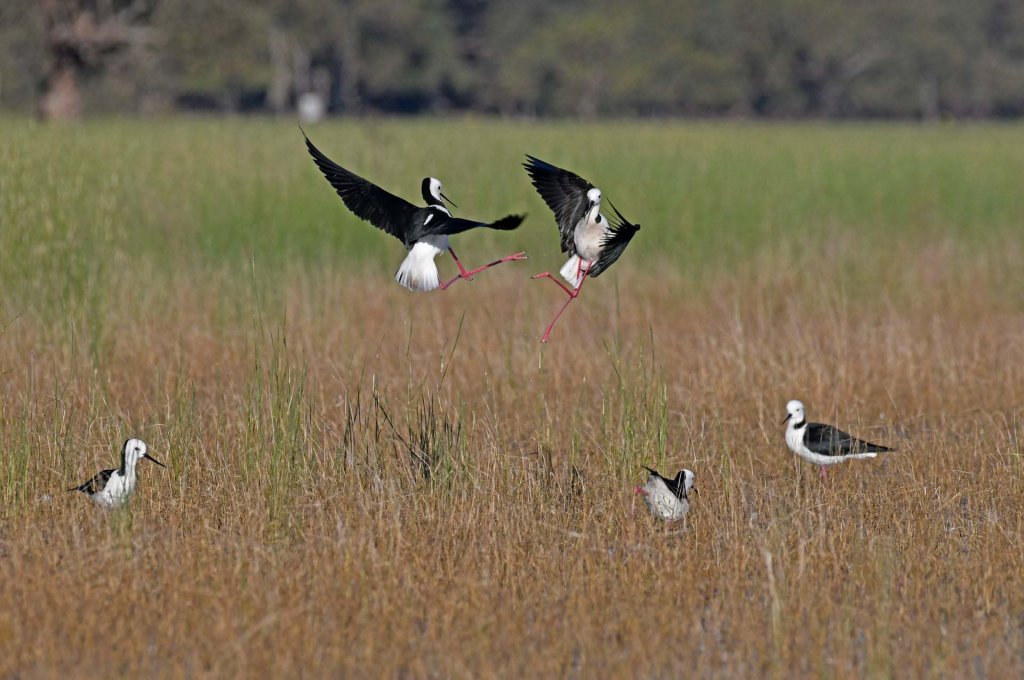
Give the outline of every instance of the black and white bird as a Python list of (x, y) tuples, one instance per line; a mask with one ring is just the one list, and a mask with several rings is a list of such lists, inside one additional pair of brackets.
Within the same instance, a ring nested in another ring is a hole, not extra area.
[(149, 454), (147, 445), (139, 439), (127, 439), (122, 449), (120, 466), (115, 469), (103, 470), (81, 485), (68, 489), (68, 491), (79, 491), (88, 495), (97, 505), (109, 509), (119, 508), (125, 505), (135, 491), (137, 482), (136, 465), (143, 457), (162, 467), (167, 467)]
[(584, 282), (589, 277), (597, 277), (616, 261), (641, 226), (627, 221), (611, 203), (616, 218), (612, 222), (601, 213), (602, 191), (574, 173), (527, 155), (528, 161), (523, 164), (534, 186), (554, 215), (560, 234), (561, 252), (570, 254), (570, 259), (560, 268), (560, 275), (571, 285), (565, 286), (548, 272), (535, 275), (534, 279), (547, 278), (558, 284), (567, 295), (568, 299), (547, 327), (540, 342), (548, 342), (553, 326), (569, 304), (578, 296)]
[[(319, 169), (341, 198), (347, 208), (358, 217), (402, 241), (409, 252), (395, 275), (395, 280), (408, 289), (419, 291), (427, 291), (439, 288), (443, 290), (459, 279), (471, 280), (471, 276), (500, 263), (527, 259), (524, 251), (494, 261), (471, 270), (466, 270), (450, 245), (449, 236), (476, 228), (487, 228), (505, 231), (515, 230), (524, 220), (524, 215), (508, 215), (496, 221), (487, 223), (453, 217), (443, 201), (455, 206), (442, 192), (442, 184), (437, 178), (429, 177), (422, 179), (421, 191), (426, 207), (417, 207), (338, 165), (325, 156), (304, 134), (307, 148)], [(452, 255), (460, 274), (445, 282), (440, 281), (434, 259), (446, 250)]]
[(797, 455), (810, 463), (820, 465), (822, 478), (826, 478), (826, 466), (854, 459), (875, 458), (878, 453), (892, 451), (892, 448), (860, 440), (827, 424), (811, 423), (806, 422), (804, 404), (797, 400), (792, 400), (787, 403), (787, 416), (783, 422), (787, 424), (785, 437), (788, 447)]
[(688, 513), (690, 506), (689, 495), (690, 491), (697, 491), (693, 488), (695, 477), (694, 473), (687, 469), (680, 470), (674, 479), (663, 477), (656, 470), (643, 466), (649, 473), (646, 484), (642, 486), (636, 486), (634, 490), (634, 499), (637, 494), (642, 495), (647, 506), (654, 517), (667, 521), (676, 521), (682, 519)]

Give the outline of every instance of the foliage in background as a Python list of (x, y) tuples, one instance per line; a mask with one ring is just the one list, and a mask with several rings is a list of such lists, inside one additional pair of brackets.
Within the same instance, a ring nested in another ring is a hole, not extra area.
[[(629, 3), (605, 0), (499, 2), (494, 0), (134, 0), (145, 4), (153, 41), (115, 57), (86, 75), (86, 109), (93, 112), (198, 109), (221, 111), (288, 111), (302, 93), (318, 92), (334, 113), (469, 111), (532, 116), (717, 115), (787, 117), (1015, 117), (1024, 114), (1024, 5), (1013, 0), (866, 0), (854, 3), (837, 0), (641, 0)], [(33, 104), (33, 87), (43, 76), (46, 40), (35, 0), (7, 0), (0, 11), (0, 107), (27, 111)], [(91, 7), (119, 6), (111, 0), (48, 0)]]

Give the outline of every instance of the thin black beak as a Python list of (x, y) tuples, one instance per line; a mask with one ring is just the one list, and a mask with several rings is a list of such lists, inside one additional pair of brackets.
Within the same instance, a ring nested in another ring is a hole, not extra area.
[(791, 418), (792, 416), (791, 412), (789, 415), (788, 413), (786, 417), (782, 422), (782, 424), (784, 424), (788, 422)]
[(452, 201), (446, 195), (441, 192), (439, 192), (442, 199), (448, 202), (452, 207), (457, 208), (458, 206)]
[(165, 468), (168, 467), (147, 453), (142, 455), (144, 456), (143, 457), (148, 459), (160, 466)]

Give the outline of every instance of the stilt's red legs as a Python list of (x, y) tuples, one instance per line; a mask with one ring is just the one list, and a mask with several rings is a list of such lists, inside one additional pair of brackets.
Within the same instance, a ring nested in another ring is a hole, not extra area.
[(821, 468), (821, 476), (823, 481), (827, 480), (826, 479), (826, 466), (822, 465)]
[(636, 496), (641, 495), (646, 496), (647, 492), (640, 486), (638, 485), (634, 487), (634, 491), (632, 497), (630, 515), (633, 515), (635, 511), (636, 501)]
[(452, 248), (448, 249), (460, 271), (458, 275), (447, 281), (439, 284), (440, 290), (445, 290), (456, 281), (461, 279), (472, 280), (472, 276), (489, 268), (505, 262), (523, 260), (527, 259), (525, 252), (520, 252), (491, 262), (471, 270), (466, 270)]
[(575, 297), (576, 292), (568, 287), (555, 277), (548, 272), (544, 272), (531, 277), (532, 279), (537, 280), (545, 278), (549, 279), (561, 288), (570, 298)]
[(572, 290), (559, 281), (548, 272), (541, 273), (530, 278), (537, 279), (546, 278), (551, 280), (562, 288), (564, 292), (568, 295), (568, 299), (554, 317), (547, 327), (544, 334), (541, 339), (541, 343), (547, 343), (553, 328), (558, 319), (568, 306), (580, 293), (589, 273), (592, 263), (588, 263), (587, 269), (583, 272), (583, 276), (578, 287), (574, 290)]

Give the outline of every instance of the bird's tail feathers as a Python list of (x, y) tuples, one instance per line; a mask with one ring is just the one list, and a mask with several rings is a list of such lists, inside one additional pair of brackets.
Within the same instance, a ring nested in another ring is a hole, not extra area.
[(434, 261), (435, 253), (433, 249), (423, 244), (415, 244), (401, 264), (395, 276), (395, 280), (402, 286), (414, 291), (429, 291), (439, 287), (439, 277), (437, 268)]
[(560, 274), (570, 285), (574, 289), (579, 288), (582, 282), (583, 272), (583, 268), (581, 258), (577, 255), (573, 255), (563, 266), (560, 270)]
[(516, 215), (508, 215), (500, 219), (485, 225), (482, 225), (492, 229), (508, 231), (517, 229), (526, 217), (525, 213)]

